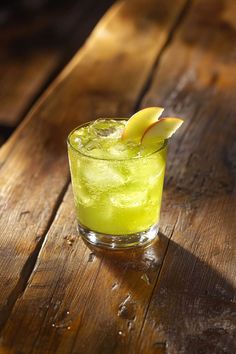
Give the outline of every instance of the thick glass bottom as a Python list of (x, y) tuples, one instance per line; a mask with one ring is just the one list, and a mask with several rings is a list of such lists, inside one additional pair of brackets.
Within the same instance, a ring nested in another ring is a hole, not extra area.
[(116, 235), (111, 235), (97, 232), (93, 231), (82, 225), (78, 224), (78, 230), (82, 237), (88, 242), (96, 246), (105, 248), (114, 249), (122, 249), (129, 248), (138, 247), (146, 245), (151, 242), (157, 237), (158, 233), (158, 223), (149, 228), (149, 229), (144, 231), (132, 234)]

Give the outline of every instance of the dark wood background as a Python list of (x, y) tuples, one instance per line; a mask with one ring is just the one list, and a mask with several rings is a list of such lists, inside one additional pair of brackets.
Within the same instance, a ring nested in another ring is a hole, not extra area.
[(97, 2), (93, 0), (56, 0), (10, 1), (0, 2), (0, 98), (1, 102), (0, 109), (0, 141), (4, 141), (13, 131), (43, 92), (68, 62), (90, 34), (99, 19), (114, 1), (110, 0), (105, 0)]
[[(235, 191), (236, 169), (236, 0), (133, 0), (120, 2), (89, 1), (47, 2), (32, 6), (26, 1), (23, 10), (17, 2), (3, 6), (0, 13), (1, 31), (0, 119), (2, 146), (0, 150), (0, 353), (21, 354), (35, 353), (108, 354), (112, 353), (133, 354), (165, 353), (172, 354), (232, 354), (236, 353), (235, 258), (236, 203)], [(128, 116), (139, 108), (157, 105), (166, 107), (166, 115), (180, 115), (186, 123), (170, 143), (159, 239), (147, 249), (124, 252), (111, 252), (99, 250), (86, 245), (76, 234), (75, 216), (70, 183), (65, 140), (69, 131), (80, 123), (101, 116)]]

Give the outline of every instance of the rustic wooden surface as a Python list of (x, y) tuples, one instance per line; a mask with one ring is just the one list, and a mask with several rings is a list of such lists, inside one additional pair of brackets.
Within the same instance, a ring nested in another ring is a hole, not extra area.
[(68, 61), (83, 42), (99, 18), (105, 10), (114, 1), (108, 0), (100, 2), (92, 0), (81, 1), (76, 0), (62, 3), (58, 6), (41, 8), (31, 14), (25, 15), (23, 11), (19, 13), (17, 18), (10, 19), (6, 24), (1, 23), (0, 40), (0, 129), (1, 131), (1, 125), (15, 127), (37, 98), (45, 87), (55, 76)]
[[(0, 353), (141, 353), (232, 354), (236, 352), (235, 261), (235, 244), (234, 237), (236, 226), (235, 210), (236, 154), (236, 107), (234, 95), (236, 84), (236, 50), (233, 44), (236, 38), (236, 10), (234, 0), (186, 1), (133, 0), (113, 6), (96, 28), (88, 41), (40, 100), (22, 124), (0, 151), (1, 214), (0, 263), (0, 349)], [(69, 182), (64, 139), (71, 128), (80, 122), (100, 116), (128, 115), (137, 108), (157, 104), (167, 106), (167, 113), (185, 117), (184, 127), (170, 144), (169, 157), (159, 240), (144, 250), (121, 252), (103, 251), (89, 247), (76, 235), (73, 202)]]

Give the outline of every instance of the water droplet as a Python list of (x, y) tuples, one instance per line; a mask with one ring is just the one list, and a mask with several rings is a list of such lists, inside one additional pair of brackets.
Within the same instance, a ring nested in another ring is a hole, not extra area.
[(88, 262), (93, 262), (96, 256), (95, 255), (92, 251), (89, 255), (88, 260)]
[(146, 273), (144, 273), (141, 277), (142, 280), (148, 285), (150, 285), (151, 284), (150, 279)]
[(161, 295), (162, 294), (166, 294), (167, 293), (167, 289), (165, 287), (161, 287), (159, 291)]
[(160, 265), (160, 261), (155, 257), (153, 256), (149, 256), (144, 258), (145, 263), (148, 268), (149, 269), (153, 269), (153, 270), (157, 269)]
[(72, 235), (66, 235), (68, 236), (64, 236), (64, 240), (66, 240), (67, 244), (71, 246), (72, 246), (76, 239), (76, 236)]
[(152, 345), (156, 348), (165, 349), (167, 347), (166, 342), (156, 342)]
[(119, 330), (118, 332), (119, 336), (124, 336), (126, 335), (122, 332), (124, 331)]
[(114, 283), (112, 286), (112, 290), (118, 289), (116, 288), (119, 286), (118, 283)]
[(117, 315), (120, 317), (125, 318), (123, 319), (134, 320), (135, 318), (135, 314), (136, 306), (135, 302), (132, 301), (130, 295), (128, 295), (125, 299), (119, 306)]
[(120, 317), (125, 317), (125, 315), (127, 311), (127, 307), (125, 305), (121, 305), (119, 306), (118, 315)]
[(62, 302), (58, 300), (58, 301), (55, 302), (53, 309), (56, 311), (59, 307), (61, 303)]
[(47, 305), (45, 304), (40, 304), (39, 307), (40, 310), (44, 309), (44, 307), (45, 309)]
[(66, 321), (67, 325), (69, 324), (70, 320), (69, 321), (68, 316), (70, 313), (67, 309), (60, 311), (59, 312), (57, 308), (54, 307), (54, 309), (57, 309), (56, 314), (53, 319), (56, 322), (61, 323)]
[(128, 321), (127, 328), (128, 326), (128, 331), (130, 331), (134, 329), (134, 325), (133, 321)]
[(131, 295), (129, 294), (125, 297), (124, 301), (126, 302), (130, 300), (131, 299)]
[(70, 324), (71, 321), (68, 322), (70, 323), (66, 322), (66, 323), (64, 322), (52, 323), (52, 327), (56, 328), (57, 329), (69, 329), (67, 330), (71, 329)]

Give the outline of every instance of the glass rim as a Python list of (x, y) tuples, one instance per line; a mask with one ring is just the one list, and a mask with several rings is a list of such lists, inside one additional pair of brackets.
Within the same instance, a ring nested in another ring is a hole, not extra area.
[[(71, 144), (70, 139), (71, 135), (77, 130), (94, 122), (99, 119), (95, 119), (95, 120), (88, 121), (74, 128), (69, 134), (67, 138), (67, 143), (71, 149), (83, 156), (90, 158), (94, 160), (109, 161), (124, 161), (135, 160), (144, 159), (153, 155), (159, 152), (164, 149), (167, 145), (168, 139), (164, 140), (162, 145), (156, 150), (155, 150), (144, 156), (136, 156), (125, 158), (102, 158), (94, 156), (92, 156), (80, 151), (81, 150), (77, 149)], [(128, 118), (103, 118), (101, 119), (114, 120), (128, 120)]]

